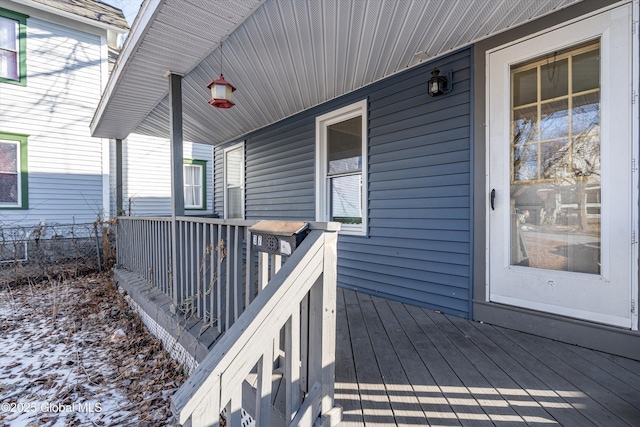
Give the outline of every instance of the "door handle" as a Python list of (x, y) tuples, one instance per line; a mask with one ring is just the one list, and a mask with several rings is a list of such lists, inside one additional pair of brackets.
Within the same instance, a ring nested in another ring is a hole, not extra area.
[(492, 189), (490, 195), (490, 201), (491, 209), (494, 210), (495, 210), (495, 206), (496, 190), (494, 189)]

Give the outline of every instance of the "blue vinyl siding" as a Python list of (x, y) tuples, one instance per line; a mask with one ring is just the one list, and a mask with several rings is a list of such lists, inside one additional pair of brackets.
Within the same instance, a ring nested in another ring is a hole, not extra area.
[[(246, 219), (315, 220), (315, 117), (368, 98), (368, 212), (369, 224), (367, 237), (341, 235), (339, 241), (338, 280), (340, 286), (461, 316), (468, 318), (471, 294), (471, 78), (471, 50), (465, 49), (431, 63), (416, 67), (291, 117), (245, 137), (246, 145)], [(434, 67), (453, 72), (453, 92), (432, 99), (426, 92), (426, 84)], [(216, 204), (221, 201), (222, 187), (216, 184)], [(222, 146), (216, 149), (216, 158), (221, 157)], [(216, 168), (216, 178), (222, 173)]]

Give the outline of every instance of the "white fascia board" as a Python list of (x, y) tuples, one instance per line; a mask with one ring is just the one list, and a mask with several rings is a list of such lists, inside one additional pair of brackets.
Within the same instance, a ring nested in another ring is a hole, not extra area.
[[(142, 5), (118, 58), (91, 122), (90, 127), (91, 135), (95, 136), (96, 130), (107, 107), (113, 93), (120, 81), (131, 61), (134, 54), (144, 39), (145, 34), (148, 32), (150, 23), (154, 20), (165, 0), (145, 0)], [(110, 137), (105, 134), (104, 137)]]

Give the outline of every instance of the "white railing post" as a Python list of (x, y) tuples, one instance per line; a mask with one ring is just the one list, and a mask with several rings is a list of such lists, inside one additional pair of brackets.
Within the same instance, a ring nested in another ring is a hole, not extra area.
[(334, 405), (335, 365), (336, 331), (336, 298), (337, 276), (337, 232), (330, 233), (326, 232), (324, 235), (325, 239), (324, 246), (324, 263), (322, 279), (322, 346), (321, 357), (322, 375), (321, 379), (322, 389), (322, 414), (326, 413), (332, 409)]

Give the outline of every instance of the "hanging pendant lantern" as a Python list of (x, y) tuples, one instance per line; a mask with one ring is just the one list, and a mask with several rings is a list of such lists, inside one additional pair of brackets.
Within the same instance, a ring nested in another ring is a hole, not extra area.
[(219, 78), (209, 83), (207, 87), (211, 89), (212, 98), (209, 102), (209, 104), (217, 108), (232, 108), (235, 104), (231, 101), (232, 93), (236, 88), (224, 79), (223, 73)]

